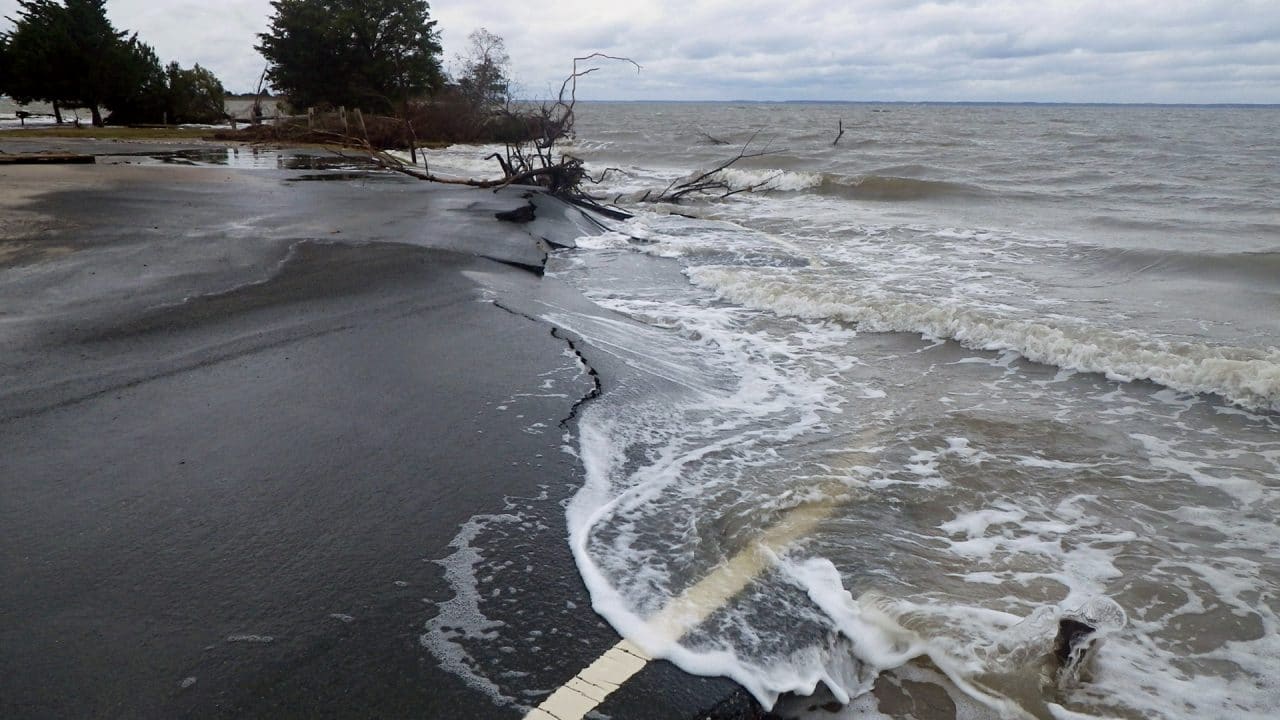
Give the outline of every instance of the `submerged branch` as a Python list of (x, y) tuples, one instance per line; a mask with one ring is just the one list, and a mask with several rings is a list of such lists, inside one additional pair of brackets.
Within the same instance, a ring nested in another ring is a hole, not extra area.
[(669, 203), (677, 204), (689, 196), (710, 195), (721, 199), (745, 192), (753, 192), (766, 187), (780, 176), (780, 171), (759, 182), (745, 185), (735, 186), (723, 177), (723, 172), (742, 160), (767, 156), (782, 153), (786, 150), (772, 150), (767, 143), (764, 148), (757, 150), (749, 149), (760, 131), (755, 131), (735, 156), (726, 160), (713, 168), (690, 179), (673, 181), (659, 193), (648, 191), (640, 198), (640, 202)]
[(697, 133), (706, 143), (719, 146), (724, 145), (730, 145), (728, 141), (715, 137), (704, 131), (698, 129)]

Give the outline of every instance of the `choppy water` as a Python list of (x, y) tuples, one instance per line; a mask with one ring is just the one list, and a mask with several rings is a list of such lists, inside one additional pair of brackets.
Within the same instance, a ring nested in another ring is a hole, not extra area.
[[(637, 217), (556, 257), (550, 271), (614, 313), (607, 319), (552, 313), (547, 317), (641, 372), (588, 407), (577, 444), (589, 477), (567, 510), (571, 542), (598, 611), (632, 640), (694, 672), (731, 675), (768, 705), (784, 693), (822, 690), (852, 702), (844, 716), (979, 716), (1270, 717), (1280, 702), (1280, 208), (1275, 189), (1280, 169), (1280, 110), (1215, 108), (594, 104), (581, 106), (575, 150), (594, 169), (619, 168), (600, 189)], [(1082, 677), (1055, 680), (1047, 667), (1059, 617), (1110, 601), (1125, 612)], [(741, 162), (727, 176), (737, 184), (771, 180), (768, 190), (670, 207), (636, 202), (642, 192), (718, 164), (758, 131), (754, 142), (777, 153)], [(671, 603), (743, 554), (763, 559), (726, 603), (673, 616)], [(433, 170), (490, 174), (483, 150), (455, 148), (432, 155)], [(806, 701), (783, 701), (784, 710), (804, 713)], [(847, 132), (833, 147), (838, 119)]]

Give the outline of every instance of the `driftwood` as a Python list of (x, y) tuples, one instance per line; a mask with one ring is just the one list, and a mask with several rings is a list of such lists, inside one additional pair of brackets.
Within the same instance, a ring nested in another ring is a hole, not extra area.
[(842, 119), (838, 121), (838, 134), (833, 142), (833, 146), (837, 145), (842, 137), (845, 131), (843, 127)]
[(677, 204), (691, 196), (709, 196), (723, 199), (740, 193), (757, 191), (767, 186), (782, 175), (779, 171), (759, 182), (745, 185), (735, 186), (726, 180), (721, 173), (741, 160), (777, 154), (784, 150), (772, 150), (767, 146), (758, 150), (750, 150), (751, 146), (760, 131), (756, 131), (736, 155), (713, 168), (688, 179), (672, 181), (668, 186), (658, 193), (646, 192), (639, 198), (640, 202), (668, 203)]
[(558, 141), (571, 136), (573, 131), (577, 80), (601, 69), (599, 65), (582, 66), (592, 61), (609, 60), (629, 63), (639, 71), (641, 66), (629, 58), (596, 53), (574, 58), (571, 73), (566, 77), (554, 102), (542, 104), (534, 118), (538, 132), (532, 141), (506, 144), (504, 154), (495, 153), (485, 158), (496, 160), (502, 173), (502, 178), (484, 180), (443, 178), (407, 165), (387, 153), (374, 150), (367, 142), (361, 143), (379, 166), (423, 180), (497, 190), (510, 185), (531, 185), (542, 187), (547, 193), (615, 219), (629, 219), (629, 214), (617, 208), (601, 204), (602, 198), (590, 196), (581, 188), (585, 182), (598, 184), (612, 171), (622, 172), (614, 168), (606, 169), (599, 178), (592, 178), (586, 171), (582, 160), (562, 152), (557, 155), (555, 146)]
[[(317, 131), (312, 132), (332, 137), (335, 143), (362, 148), (372, 162), (382, 168), (427, 181), (497, 190), (512, 185), (530, 185), (540, 187), (547, 193), (610, 218), (620, 220), (630, 218), (630, 214), (612, 205), (605, 204), (605, 198), (588, 193), (583, 186), (600, 184), (612, 173), (626, 173), (618, 168), (605, 168), (597, 178), (587, 172), (581, 159), (555, 150), (557, 141), (573, 136), (577, 80), (597, 71), (601, 66), (588, 63), (605, 60), (627, 62), (641, 70), (640, 66), (629, 58), (596, 53), (574, 58), (571, 73), (566, 77), (554, 102), (544, 103), (534, 116), (537, 132), (533, 140), (506, 144), (504, 151), (486, 157), (497, 162), (502, 177), (489, 179), (464, 179), (440, 177), (426, 170), (420, 170), (388, 153), (374, 149), (366, 136), (362, 139), (345, 134)], [(750, 137), (737, 154), (711, 169), (688, 179), (674, 181), (659, 192), (647, 191), (639, 198), (640, 202), (677, 204), (695, 197), (724, 198), (765, 188), (780, 176), (780, 171), (759, 182), (736, 186), (724, 178), (723, 172), (742, 160), (782, 153), (769, 147), (752, 149), (759, 131)], [(714, 144), (728, 144), (704, 132), (699, 134)]]
[(567, 199), (594, 203), (596, 199), (587, 196), (581, 189), (583, 182), (591, 179), (584, 169), (582, 160), (562, 152), (556, 157), (555, 145), (558, 141), (572, 136), (575, 119), (577, 80), (601, 69), (599, 64), (584, 67), (588, 62), (605, 60), (629, 63), (639, 72), (642, 67), (631, 58), (597, 53), (573, 58), (571, 72), (564, 80), (555, 101), (551, 103), (543, 103), (537, 114), (539, 134), (531, 143), (507, 143), (505, 158), (497, 158), (508, 184), (535, 184), (546, 188), (550, 193)]
[(699, 130), (697, 132), (698, 136), (702, 138), (705, 143), (713, 145), (729, 145), (729, 142), (713, 136), (706, 132)]
[[(611, 219), (620, 220), (630, 219), (631, 214), (614, 207), (601, 204), (599, 199), (582, 192), (575, 177), (582, 178), (589, 177), (581, 167), (581, 161), (571, 157), (568, 163), (563, 162), (547, 167), (534, 167), (523, 170), (506, 172), (503, 178), (479, 180), (441, 177), (406, 165), (397, 158), (384, 152), (370, 150), (369, 159), (380, 167), (426, 181), (486, 189), (498, 190), (511, 185), (531, 185), (543, 187), (548, 193), (568, 202), (591, 210)], [(511, 166), (500, 159), (500, 165), (509, 170)], [(574, 165), (574, 170), (565, 169)]]
[[(495, 160), (503, 172), (503, 178), (485, 180), (444, 178), (412, 168), (386, 153), (370, 150), (370, 157), (379, 166), (424, 180), (496, 190), (511, 185), (539, 185), (549, 193), (574, 204), (590, 209), (612, 219), (628, 219), (631, 215), (613, 205), (604, 205), (605, 197), (590, 194), (583, 189), (583, 184), (600, 184), (612, 173), (626, 174), (620, 168), (606, 167), (596, 178), (587, 173), (580, 159), (565, 155), (553, 164), (543, 166), (530, 163), (528, 156), (519, 156), (519, 150), (512, 149), (507, 156), (495, 153), (485, 158)], [(636, 202), (677, 204), (695, 197), (726, 198), (742, 193), (758, 191), (767, 187), (781, 175), (780, 170), (758, 182), (737, 186), (724, 178), (721, 173), (742, 160), (778, 154), (786, 151), (766, 146), (757, 150), (750, 149), (756, 138), (754, 134), (734, 156), (691, 178), (673, 181), (661, 191), (646, 191)], [(614, 197), (617, 203), (622, 197)]]

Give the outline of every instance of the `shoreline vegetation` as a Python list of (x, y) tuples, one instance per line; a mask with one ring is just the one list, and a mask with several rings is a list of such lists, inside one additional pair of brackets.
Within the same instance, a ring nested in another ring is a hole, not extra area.
[(459, 142), (529, 143), (545, 136), (536, 109), (519, 106), (512, 97), (508, 55), (502, 38), (479, 27), (468, 36), (469, 47), (453, 61), (453, 73), (445, 71), (437, 24), (424, 0), (375, 0), (371, 2), (302, 0), (276, 1), (266, 31), (256, 35), (256, 49), (267, 62), (254, 92), (230, 96), (216, 76), (198, 65), (186, 71), (176, 63), (162, 64), (152, 47), (129, 31), (116, 28), (107, 16), (105, 0), (19, 0), (17, 12), (0, 31), (0, 97), (9, 97), (17, 105), (12, 116), (22, 124), (38, 115), (28, 105), (38, 102), (59, 127), (69, 120), (78, 128), (83, 110), (94, 128), (109, 126), (230, 125), (234, 131), (242, 121), (253, 127), (249, 132), (217, 139), (325, 142), (414, 151), (419, 145)]
[(109, 126), (101, 128), (48, 125), (27, 127), (4, 130), (0, 138), (7, 139), (33, 139), (46, 138), (100, 140), (214, 140), (213, 134), (217, 131), (204, 127), (195, 127), (173, 126), (166, 127), (146, 126)]
[[(96, 138), (160, 139), (149, 129), (157, 124), (164, 137), (250, 143), (328, 145), (365, 150), (380, 166), (418, 179), (487, 188), (525, 184), (617, 220), (631, 215), (588, 190), (616, 168), (592, 178), (581, 160), (555, 145), (573, 136), (578, 81), (612, 63), (642, 67), (630, 58), (595, 52), (575, 57), (555, 97), (538, 104), (515, 101), (505, 40), (481, 27), (472, 32), (450, 75), (444, 70), (437, 26), (424, 0), (333, 0), (276, 0), (267, 30), (257, 35), (256, 49), (266, 61), (243, 130), (236, 112), (228, 112), (225, 88), (203, 67), (184, 72), (175, 62), (163, 68), (151, 47), (114, 27), (106, 17), (105, 0), (22, 1), (13, 29), (0, 35), (0, 91), (19, 103), (50, 102), (57, 125), (63, 125), (62, 108), (88, 107), (95, 128), (125, 124), (132, 131), (97, 131)], [(502, 143), (505, 151), (487, 156), (496, 163), (494, 177), (478, 180), (434, 176), (424, 159), (420, 170), (418, 149), (454, 143)], [(739, 160), (770, 154), (769, 150), (752, 149), (750, 140), (735, 157), (705, 173), (640, 197), (640, 202), (679, 203), (686, 198), (722, 196), (757, 190), (767, 184), (735, 186), (721, 172)], [(171, 122), (215, 125), (230, 121), (231, 130), (209, 127), (209, 133), (167, 130)], [(269, 89), (284, 97), (269, 120), (264, 104)], [(101, 60), (104, 56), (129, 60), (119, 70)], [(35, 137), (72, 137), (43, 129)], [(387, 151), (408, 150), (408, 164)]]

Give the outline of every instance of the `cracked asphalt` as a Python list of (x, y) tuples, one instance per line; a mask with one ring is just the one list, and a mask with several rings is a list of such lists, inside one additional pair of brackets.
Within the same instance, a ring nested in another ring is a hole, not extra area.
[[(296, 182), (296, 170), (118, 165), (0, 168), (0, 528), (0, 716), (20, 718), (103, 717), (518, 717), (618, 640), (594, 614), (565, 542), (561, 503), (575, 490), (582, 470), (563, 446), (580, 406), (608, 388), (585, 346), (522, 308), (522, 299), (563, 293), (563, 303), (587, 303), (535, 274), (550, 246), (582, 228), (553, 208), (528, 225), (498, 222), (493, 213), (525, 203), (517, 188), (501, 196), (375, 175), (324, 183)], [(534, 528), (484, 546), (492, 567), (520, 569), (488, 616), (514, 634), (504, 649), (476, 641), (465, 648), (474, 670), (509, 675), (517, 703), (497, 703), (429, 650), (425, 638), (442, 605), (460, 594), (443, 562), (456, 553), (460, 527), (517, 512)], [(599, 710), (619, 718), (739, 717), (750, 712), (731, 682), (688, 677), (665, 663), (652, 663)]]

